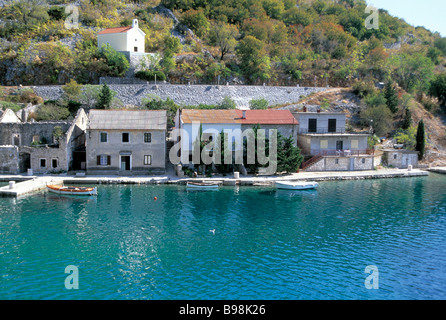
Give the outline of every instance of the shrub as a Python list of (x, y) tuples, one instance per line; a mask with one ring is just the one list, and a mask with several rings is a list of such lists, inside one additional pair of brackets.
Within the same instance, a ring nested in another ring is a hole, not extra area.
[(154, 81), (156, 75), (156, 80), (159, 81), (165, 81), (166, 79), (166, 75), (161, 71), (149, 71), (143, 70), (145, 71), (140, 71), (136, 72), (135, 77), (143, 80), (150, 81)]
[(218, 106), (221, 109), (236, 109), (236, 105), (235, 101), (230, 98), (229, 96), (225, 96), (223, 100)]
[(267, 100), (262, 98), (258, 99), (252, 99), (249, 103), (250, 109), (253, 110), (265, 110), (267, 109), (269, 104)]
[(34, 117), (36, 121), (58, 120), (64, 120), (68, 118), (70, 114), (70, 111), (65, 107), (59, 106), (55, 104), (41, 104), (37, 109)]
[(15, 112), (16, 112), (23, 108), (21, 106), (11, 102), (5, 101), (0, 101), (0, 109), (4, 110), (9, 109), (10, 109)]

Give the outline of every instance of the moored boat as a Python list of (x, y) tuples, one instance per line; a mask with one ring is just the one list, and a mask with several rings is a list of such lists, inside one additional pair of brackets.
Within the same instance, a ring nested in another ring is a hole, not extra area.
[(283, 182), (275, 182), (275, 184), (278, 189), (289, 190), (308, 190), (315, 189), (319, 186), (317, 182), (307, 182), (303, 181), (295, 182), (281, 181)]
[(195, 182), (187, 182), (187, 188), (194, 189), (199, 189), (206, 190), (210, 189), (214, 190), (219, 188), (219, 184), (218, 183), (206, 182), (199, 182), (201, 183)]
[(47, 185), (48, 192), (49, 191), (53, 193), (65, 195), (71, 195), (88, 196), (97, 195), (97, 188), (95, 187), (81, 187), (53, 185)]

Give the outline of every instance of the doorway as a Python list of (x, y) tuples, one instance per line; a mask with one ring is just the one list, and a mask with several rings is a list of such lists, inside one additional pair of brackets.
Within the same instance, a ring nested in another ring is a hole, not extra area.
[(125, 156), (121, 155), (120, 158), (120, 167), (121, 171), (130, 171), (131, 169), (131, 156)]
[(343, 141), (336, 141), (336, 150), (343, 150)]

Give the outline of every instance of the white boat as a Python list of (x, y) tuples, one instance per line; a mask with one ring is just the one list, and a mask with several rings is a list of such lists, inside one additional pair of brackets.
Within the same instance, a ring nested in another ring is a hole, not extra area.
[(219, 184), (218, 183), (206, 182), (200, 182), (202, 183), (194, 182), (187, 182), (187, 188), (194, 189), (199, 189), (206, 190), (210, 189), (214, 190), (219, 188)]
[(306, 190), (315, 189), (319, 186), (317, 182), (307, 182), (303, 181), (293, 182), (283, 181), (281, 182), (275, 182), (277, 189), (292, 190)]
[(77, 187), (69, 186), (51, 185), (47, 185), (47, 187), (48, 191), (53, 193), (65, 195), (71, 195), (88, 196), (97, 195), (97, 188), (95, 187)]

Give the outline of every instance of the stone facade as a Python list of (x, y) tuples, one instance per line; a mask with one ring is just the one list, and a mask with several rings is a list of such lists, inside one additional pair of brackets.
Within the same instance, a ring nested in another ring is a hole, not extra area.
[(402, 169), (407, 169), (410, 164), (414, 168), (418, 166), (418, 152), (414, 151), (405, 150), (391, 149), (384, 149), (383, 152), (382, 161), (384, 165), (391, 167)]
[[(165, 131), (159, 130), (88, 130), (87, 137), (87, 174), (116, 174), (127, 175), (152, 174), (164, 172), (165, 168), (166, 156), (165, 147), (166, 135)], [(151, 143), (145, 143), (144, 141), (144, 133), (151, 133)], [(129, 143), (122, 142), (123, 134), (129, 134)], [(101, 133), (107, 133), (107, 142), (101, 142)], [(122, 157), (127, 157), (130, 162), (127, 168), (123, 167), (125, 159)], [(145, 162), (145, 156), (150, 156), (150, 162)], [(100, 157), (103, 157), (102, 163)]]
[[(6, 146), (11, 145), (17, 149), (18, 157), (14, 157), (16, 164), (12, 166), (4, 166), (2, 173), (8, 173), (15, 174), (28, 171), (26, 169), (32, 169), (34, 173), (40, 174), (65, 171), (70, 170), (73, 149), (79, 142), (79, 137), (85, 129), (87, 121), (85, 112), (81, 108), (75, 119), (71, 121), (38, 122), (16, 123), (4, 123), (0, 124), (0, 145)], [(7, 148), (0, 148), (0, 157), (6, 158), (11, 151)], [(55, 135), (58, 130), (62, 134), (58, 137)], [(7, 172), (6, 168), (10, 168), (12, 170)]]
[(360, 155), (362, 156), (344, 157), (324, 157), (307, 169), (305, 170), (309, 172), (330, 171), (356, 171), (373, 170), (375, 167), (375, 157), (370, 155)]
[(146, 175), (164, 173), (166, 166), (166, 138), (167, 120), (166, 111), (160, 111), (138, 110), (134, 111), (116, 110), (90, 110), (86, 138), (86, 169), (88, 174)]
[(14, 146), (0, 146), (0, 173), (3, 174), (16, 174), (20, 173), (19, 166), (19, 154), (18, 147)]

